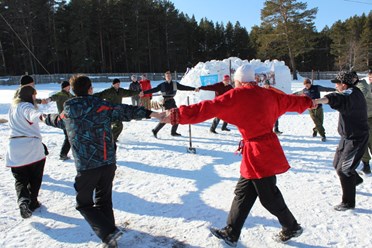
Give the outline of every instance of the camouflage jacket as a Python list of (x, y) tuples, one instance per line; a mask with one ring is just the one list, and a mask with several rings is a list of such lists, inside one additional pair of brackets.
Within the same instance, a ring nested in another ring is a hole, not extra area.
[(49, 98), (51, 101), (55, 101), (57, 106), (58, 112), (59, 113), (61, 113), (64, 109), (64, 104), (67, 100), (72, 98), (74, 97), (71, 93), (64, 90), (61, 90), (61, 91), (49, 97)]

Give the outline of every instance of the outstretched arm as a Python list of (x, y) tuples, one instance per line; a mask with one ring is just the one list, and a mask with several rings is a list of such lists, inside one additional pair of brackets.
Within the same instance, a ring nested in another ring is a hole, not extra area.
[(328, 104), (329, 103), (329, 99), (325, 97), (317, 99), (314, 100), (315, 104)]

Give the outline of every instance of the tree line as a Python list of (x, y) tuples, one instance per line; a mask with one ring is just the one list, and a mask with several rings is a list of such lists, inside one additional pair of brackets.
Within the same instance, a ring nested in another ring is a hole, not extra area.
[[(233, 56), (243, 59), (276, 59), (285, 61), (292, 71), (329, 70), (351, 69), (358, 70), (367, 70), (372, 64), (372, 11), (367, 15), (354, 16), (344, 21), (338, 21), (330, 27), (325, 27), (320, 33), (313, 27), (318, 8), (308, 9), (306, 3), (294, 0), (277, 0), (265, 1), (261, 14), (261, 24), (252, 28), (249, 32), (237, 22), (215, 23), (205, 18), (198, 21), (177, 9), (171, 1), (165, 0), (72, 0), (68, 2), (64, 0), (0, 0), (0, 75), (19, 75), (25, 73), (34, 74), (77, 73), (160, 72), (167, 70), (183, 72), (189, 67), (196, 65), (199, 61), (218, 60)], [(249, 15), (241, 17), (249, 18)]]

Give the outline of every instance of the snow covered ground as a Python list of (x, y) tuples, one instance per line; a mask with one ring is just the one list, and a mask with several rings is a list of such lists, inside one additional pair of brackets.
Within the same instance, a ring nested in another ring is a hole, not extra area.
[[(113, 201), (117, 224), (122, 225), (129, 223), (127, 231), (120, 241), (119, 247), (143, 248), (186, 247), (226, 247), (221, 241), (211, 235), (208, 229), (212, 226), (223, 227), (230, 207), (234, 188), (239, 176), (240, 156), (234, 154), (241, 136), (235, 127), (231, 126), (232, 132), (223, 132), (218, 129), (219, 134), (213, 134), (209, 132), (211, 120), (192, 126), (193, 145), (196, 149), (196, 155), (185, 152), (189, 145), (187, 124), (178, 128), (183, 137), (170, 137), (170, 125), (166, 125), (158, 134), (159, 139), (155, 139), (150, 131), (158, 123), (155, 119), (124, 123), (124, 129), (119, 139), (117, 158), (117, 171), (113, 188)], [(339, 180), (332, 166), (333, 157), (339, 138), (337, 131), (338, 113), (325, 106), (325, 127), (328, 139), (325, 143), (311, 136), (313, 124), (306, 110), (305, 114), (288, 113), (280, 118), (280, 130), (284, 132), (279, 138), (292, 168), (286, 173), (278, 176), (278, 184), (290, 209), (304, 228), (303, 234), (286, 245), (276, 243), (272, 238), (280, 229), (279, 221), (262, 207), (258, 200), (255, 204), (243, 228), (238, 247), (301, 247), (305, 248), (322, 247), (372, 247), (371, 237), (372, 223), (372, 197), (371, 177), (364, 177), (364, 183), (357, 188), (356, 210), (339, 212), (333, 210), (333, 206), (341, 201), (341, 192)], [(4, 167), (4, 159), (9, 128), (7, 124), (0, 124), (0, 155), (1, 159), (0, 174), (0, 247), (54, 247), (100, 247), (100, 241), (80, 214), (76, 211), (73, 185), (75, 169), (73, 160), (62, 162), (57, 160), (63, 140), (63, 134), (61, 130), (41, 125), (43, 140), (49, 148), (50, 154), (47, 158), (44, 176), (39, 198), (42, 203), (41, 209), (36, 210), (31, 218), (23, 220), (20, 216), (16, 201), (14, 181), (9, 168)], [(0, 86), (0, 118), (7, 118), (7, 112), (16, 86)], [(59, 90), (59, 84), (36, 85), (39, 99), (46, 97), (51, 93)], [(56, 105), (53, 103), (39, 108), (46, 113), (56, 112)], [(303, 84), (299, 81), (294, 81), (291, 86), (293, 91), (301, 89)], [(99, 91), (111, 85), (103, 84), (94, 84), (94, 90)], [(328, 81), (316, 81), (315, 83), (330, 87), (335, 86)]]

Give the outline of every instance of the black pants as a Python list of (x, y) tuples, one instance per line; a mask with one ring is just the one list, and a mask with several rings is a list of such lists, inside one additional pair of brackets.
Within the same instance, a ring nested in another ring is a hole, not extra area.
[(358, 177), (356, 170), (361, 160), (367, 146), (369, 137), (368, 133), (362, 138), (355, 140), (349, 140), (341, 137), (339, 144), (334, 157), (333, 165), (339, 177), (342, 189), (342, 202), (355, 206), (356, 188), (356, 177)]
[(284, 230), (291, 230), (295, 228), (298, 223), (288, 208), (279, 189), (276, 185), (276, 176), (259, 179), (247, 179), (240, 177), (235, 189), (235, 196), (233, 200), (227, 221), (227, 225), (232, 227), (233, 234), (239, 237), (243, 226), (246, 219), (257, 198), (258, 197), (262, 205), (272, 214), (277, 217)]
[(121, 133), (123, 129), (123, 123), (120, 121), (114, 121), (116, 122), (112, 122), (111, 125), (112, 133), (114, 141), (117, 142), (118, 140), (118, 138)]
[(274, 125), (274, 130), (275, 132), (279, 132), (279, 123), (278, 119), (277, 119)]
[(68, 152), (69, 152), (71, 147), (68, 139), (67, 133), (65, 129), (63, 129), (64, 134), (65, 136), (63, 144), (60, 152), (60, 156), (67, 156)]
[[(158, 123), (158, 124), (154, 129), (154, 130), (157, 134), (160, 130), (161, 129), (165, 126), (165, 123)], [(174, 124), (176, 125), (172, 125), (171, 132), (171, 134), (175, 134), (177, 132), (178, 124)]]
[[(210, 129), (211, 131), (215, 131), (220, 121), (220, 119), (218, 118), (214, 118), (212, 122), (212, 125)], [(222, 126), (221, 129), (224, 130), (226, 128), (228, 123), (224, 121)]]
[(82, 215), (92, 228), (98, 237), (103, 241), (110, 233), (114, 232), (116, 228), (112, 202), (112, 183), (115, 175), (116, 165), (107, 165), (109, 166), (104, 166), (94, 169), (78, 172), (75, 178), (75, 182), (74, 186), (76, 191), (76, 199), (77, 203), (76, 208)]
[[(164, 109), (167, 110), (174, 108), (177, 108), (177, 106), (174, 99), (172, 98), (170, 98), (164, 101)], [(165, 123), (159, 123), (154, 129), (155, 133), (158, 133), (165, 125)], [(171, 134), (175, 134), (177, 132), (178, 124), (174, 125), (172, 125)]]
[(29, 204), (36, 203), (39, 192), (41, 186), (43, 174), (46, 159), (42, 160), (34, 163), (27, 166), (17, 167), (12, 167), (11, 170), (13, 175), (15, 179), (15, 186), (18, 202), (18, 204), (25, 202)]

